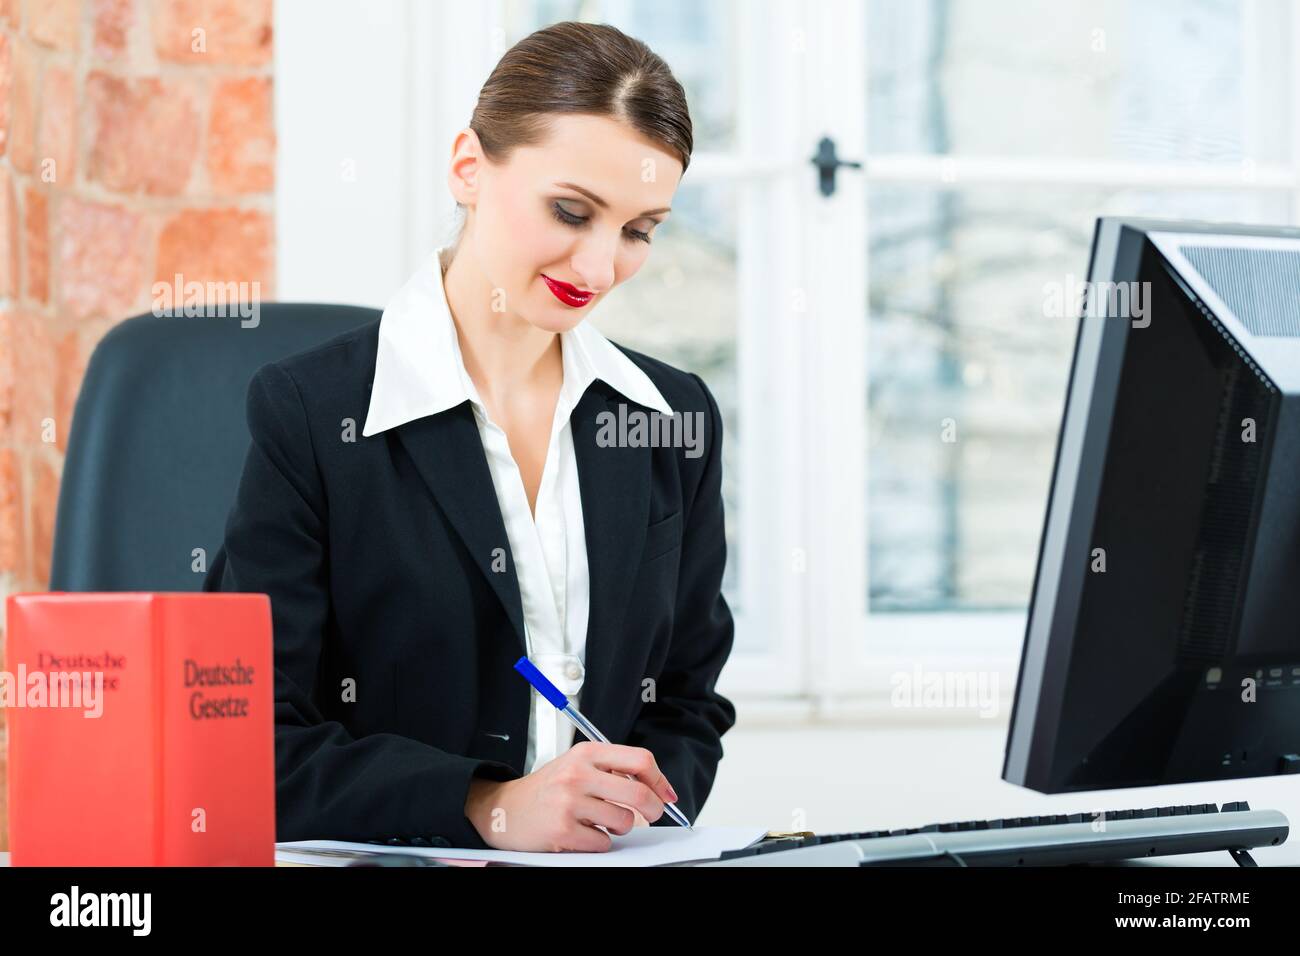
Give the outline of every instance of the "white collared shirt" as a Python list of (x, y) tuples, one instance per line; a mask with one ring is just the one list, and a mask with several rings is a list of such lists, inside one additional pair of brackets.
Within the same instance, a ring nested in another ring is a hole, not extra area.
[[(570, 415), (590, 384), (599, 378), (629, 399), (670, 416), (673, 411), (646, 374), (585, 320), (560, 335), (563, 377), (537, 497), (535, 519), (504, 431), (492, 421), (466, 369), (443, 285), (443, 271), (450, 262), (451, 249), (440, 246), (389, 303), (381, 316), (374, 381), (362, 436), (366, 437), (471, 401), (519, 580), (527, 654), (542, 673), (579, 706), (583, 681), (589, 605), (589, 585), (585, 531)], [(567, 750), (573, 744), (574, 726), (548, 702), (533, 691), (524, 772), (529, 773)]]

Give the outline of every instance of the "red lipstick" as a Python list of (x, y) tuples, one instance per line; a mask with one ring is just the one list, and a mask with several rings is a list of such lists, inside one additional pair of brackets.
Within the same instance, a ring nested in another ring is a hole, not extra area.
[(587, 304), (594, 296), (594, 292), (580, 289), (568, 283), (553, 279), (542, 273), (543, 279), (552, 293), (562, 302), (571, 307), (579, 308)]

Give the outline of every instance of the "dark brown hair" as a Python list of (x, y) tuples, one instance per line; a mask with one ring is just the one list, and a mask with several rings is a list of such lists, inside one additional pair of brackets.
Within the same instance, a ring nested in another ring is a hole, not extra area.
[(623, 122), (679, 157), (685, 173), (693, 147), (692, 125), (684, 91), (665, 62), (644, 43), (609, 25), (564, 21), (539, 29), (512, 46), (496, 65), (481, 90), (469, 124), (480, 140), (485, 155), (495, 163), (505, 162), (515, 147), (536, 145), (546, 139), (548, 113), (603, 115)]

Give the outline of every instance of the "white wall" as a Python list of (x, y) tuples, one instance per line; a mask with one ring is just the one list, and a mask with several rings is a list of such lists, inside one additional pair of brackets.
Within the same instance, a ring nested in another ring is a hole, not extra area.
[(276, 242), (279, 298), (284, 301), (318, 301), (382, 306), (448, 232), (454, 207), (445, 185), (446, 164), (455, 131), (467, 124), (476, 94), (487, 74), (494, 39), (493, 4), (409, 0), (276, 0), (274, 13), (275, 109), (277, 139)]

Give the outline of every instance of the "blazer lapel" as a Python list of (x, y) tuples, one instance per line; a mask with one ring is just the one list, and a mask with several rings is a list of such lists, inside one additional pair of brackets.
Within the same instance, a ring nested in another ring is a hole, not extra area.
[[(466, 401), (452, 409), (403, 424), (395, 430), (422, 477), (450, 522), (462, 539), (474, 564), (483, 572), (506, 610), (517, 637), (519, 655), (526, 653), (521, 599), (517, 573), (488, 464), (470, 403)], [(504, 572), (492, 569), (494, 551), (503, 548), (507, 556)]]
[[(585, 677), (581, 694), (582, 710), (599, 726), (621, 638), (627, 603), (644, 546), (650, 501), (650, 449), (645, 446), (598, 446), (599, 415), (609, 413), (617, 423), (620, 396), (607, 394), (602, 382), (589, 387), (570, 417), (586, 537), (590, 596), (585, 652)], [(452, 409), (404, 424), (395, 430), (422, 477), (505, 608), (516, 633), (519, 655), (526, 654), (521, 597), (517, 574), (488, 465), (469, 402)], [(504, 548), (509, 556), (504, 573), (492, 571), (492, 555), (495, 548)]]
[(583, 712), (599, 727), (611, 679), (613, 659), (622, 643), (622, 627), (628, 599), (638, 570), (645, 539), (650, 499), (650, 449), (644, 446), (602, 447), (597, 444), (601, 413), (608, 413), (618, 420), (617, 401), (627, 401), (614, 393), (613, 401), (601, 382), (589, 387), (570, 418), (578, 473), (587, 547), (590, 593), (583, 690), (581, 694)]

